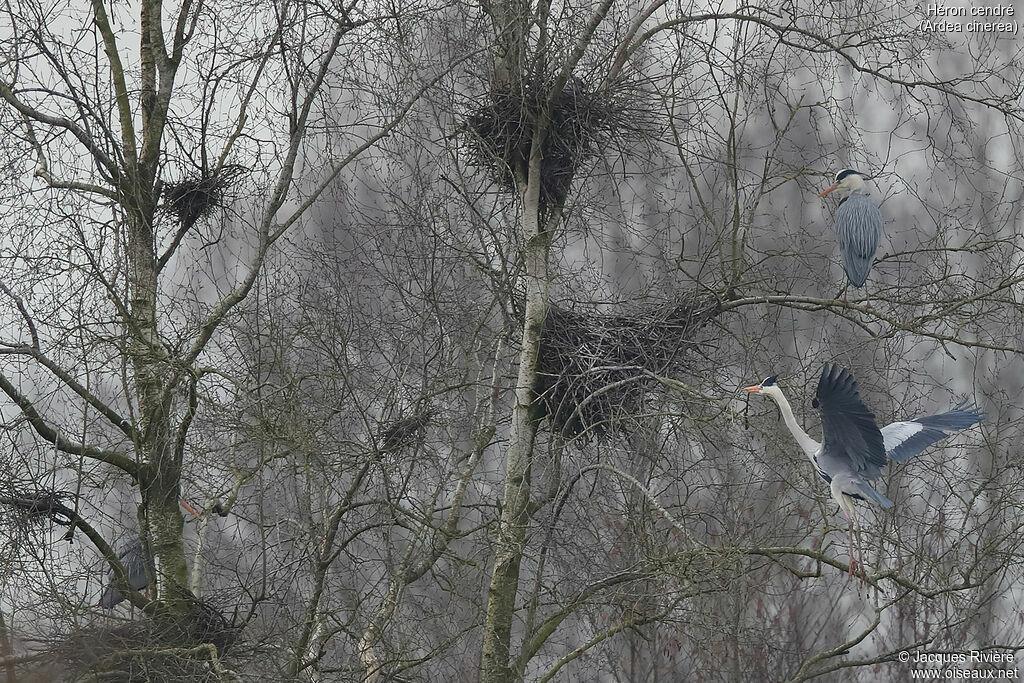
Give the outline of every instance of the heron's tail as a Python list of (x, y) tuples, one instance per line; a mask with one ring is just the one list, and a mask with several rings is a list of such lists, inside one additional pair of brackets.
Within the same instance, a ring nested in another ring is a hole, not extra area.
[(871, 269), (873, 259), (866, 259), (852, 255), (844, 255), (843, 264), (844, 270), (850, 283), (854, 288), (859, 289), (864, 286)]
[(856, 484), (858, 489), (865, 499), (875, 502), (885, 508), (893, 507), (894, 503), (889, 499), (876, 491), (868, 484), (859, 480)]

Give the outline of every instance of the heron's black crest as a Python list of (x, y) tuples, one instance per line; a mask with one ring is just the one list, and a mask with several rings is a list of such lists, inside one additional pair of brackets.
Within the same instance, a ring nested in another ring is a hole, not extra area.
[(766, 378), (760, 383), (762, 387), (768, 386), (772, 386), (776, 385), (777, 380), (777, 376), (773, 375)]
[(835, 182), (841, 182), (845, 178), (849, 176), (854, 174), (864, 176), (864, 174), (856, 170), (850, 169), (845, 169), (838, 172), (835, 178)]

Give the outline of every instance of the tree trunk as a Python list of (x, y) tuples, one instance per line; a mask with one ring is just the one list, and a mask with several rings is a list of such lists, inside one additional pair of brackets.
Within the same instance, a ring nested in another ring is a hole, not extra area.
[(173, 393), (166, 385), (170, 370), (158, 336), (156, 306), (158, 287), (157, 261), (152, 230), (153, 203), (150, 189), (144, 186), (134, 195), (150, 205), (129, 209), (128, 250), (131, 293), (129, 319), (125, 321), (139, 418), (136, 448), (137, 458), (142, 465), (140, 483), (142, 502), (139, 526), (150, 533), (150, 548), (157, 562), (156, 584), (159, 598), (174, 617), (185, 616), (190, 603), (182, 598), (181, 589), (188, 585), (186, 564), (182, 539), (183, 518), (179, 509), (181, 464), (175, 444)]
[(481, 682), (511, 681), (513, 674), (509, 666), (509, 651), (522, 554), (526, 544), (530, 490), (530, 471), (537, 426), (533, 404), (541, 339), (549, 302), (548, 262), (551, 239), (548, 225), (541, 225), (540, 201), (543, 122), (538, 122), (533, 141), (526, 184), (522, 192), (527, 288), (523, 329), (509, 446), (506, 457), (505, 484), (497, 545), (485, 619), (481, 663)]

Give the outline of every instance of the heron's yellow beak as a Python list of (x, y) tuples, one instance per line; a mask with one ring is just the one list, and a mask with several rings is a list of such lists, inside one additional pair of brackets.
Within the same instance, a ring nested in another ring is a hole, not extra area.
[(755, 385), (751, 386), (745, 388), (744, 391), (748, 393), (759, 393), (763, 387), (760, 385)]
[(823, 197), (835, 190), (839, 187), (839, 183), (836, 183), (831, 186), (818, 195), (819, 198)]

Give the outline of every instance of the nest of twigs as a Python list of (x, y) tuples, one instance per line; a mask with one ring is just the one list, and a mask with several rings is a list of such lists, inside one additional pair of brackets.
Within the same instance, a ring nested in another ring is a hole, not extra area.
[(24, 526), (47, 520), (61, 526), (72, 526), (75, 512), (62, 503), (75, 497), (72, 493), (31, 485), (13, 485), (0, 492), (0, 505), (4, 506), (20, 525)]
[(190, 227), (202, 218), (206, 217), (223, 205), (226, 190), (234, 178), (243, 169), (227, 166), (214, 173), (206, 173), (176, 182), (165, 183), (162, 191), (164, 209), (171, 214), (185, 227)]
[[(543, 210), (564, 205), (577, 170), (615, 139), (626, 141), (644, 136), (650, 127), (650, 116), (642, 105), (639, 89), (621, 83), (612, 88), (598, 88), (577, 78), (570, 80), (550, 104), (549, 120), (542, 146), (540, 202)], [(486, 169), (494, 182), (504, 191), (515, 191), (519, 178), (526, 178), (534, 134), (551, 90), (550, 79), (524, 83), (520, 89), (491, 90), (486, 104), (468, 116), (463, 127), (472, 161), (476, 165)]]
[(219, 610), (204, 602), (196, 600), (191, 617), (182, 620), (157, 622), (147, 619), (129, 622), (115, 627), (96, 626), (79, 630), (71, 634), (54, 648), (50, 656), (64, 668), (63, 680), (100, 680), (120, 683), (183, 682), (196, 683), (229, 680), (224, 657), (229, 655), (239, 631), (227, 621)]
[(426, 429), (435, 411), (430, 408), (421, 410), (410, 416), (400, 418), (382, 426), (378, 434), (379, 452), (384, 453), (393, 453), (422, 444), (425, 439)]
[(567, 436), (602, 435), (611, 431), (627, 429), (625, 419), (638, 413), (653, 390), (661, 386), (655, 377), (673, 377), (687, 370), (687, 353), (698, 346), (697, 331), (721, 312), (718, 302), (694, 300), (680, 304), (661, 314), (634, 317), (578, 313), (552, 306), (546, 317), (538, 362), (537, 396), (543, 417), (548, 418), (553, 431)]

